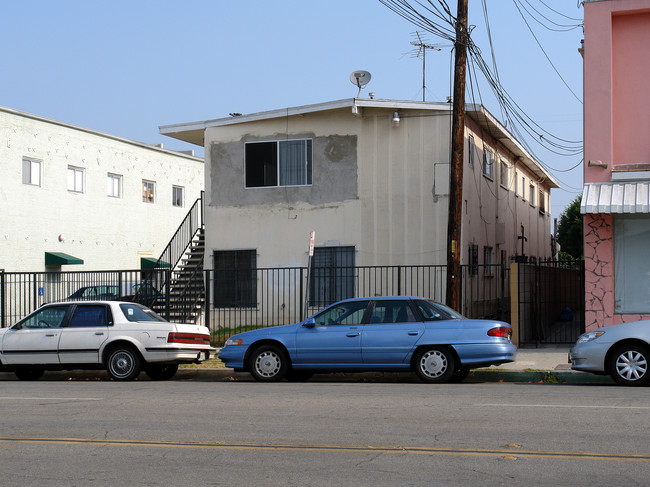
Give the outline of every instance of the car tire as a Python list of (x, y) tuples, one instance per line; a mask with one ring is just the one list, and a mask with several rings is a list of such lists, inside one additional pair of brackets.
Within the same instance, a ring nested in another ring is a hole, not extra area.
[(14, 373), (19, 380), (24, 381), (34, 381), (40, 379), (44, 373), (44, 369), (23, 369), (21, 370), (16, 370)]
[(106, 368), (109, 375), (113, 380), (122, 381), (128, 381), (136, 379), (141, 370), (141, 359), (139, 354), (133, 347), (124, 345), (116, 347), (110, 350), (108, 354), (108, 358), (106, 362)]
[(288, 359), (285, 353), (279, 347), (272, 345), (262, 345), (251, 354), (249, 361), (249, 370), (251, 374), (256, 380), (266, 382), (276, 382), (282, 380), (286, 375), (288, 368)]
[(446, 346), (424, 348), (418, 351), (414, 359), (414, 365), (416, 373), (422, 381), (430, 383), (443, 383), (449, 381), (456, 370), (456, 361), (454, 355)]
[(157, 381), (163, 381), (171, 379), (177, 372), (179, 367), (178, 364), (166, 364), (162, 365), (149, 365), (145, 368), (145, 372), (148, 377), (152, 380)]
[(650, 360), (650, 351), (648, 347), (641, 344), (633, 343), (617, 346), (611, 353), (608, 365), (608, 370), (612, 378), (619, 384), (627, 386), (643, 386), (650, 383), (650, 371), (648, 367)]
[(459, 383), (466, 379), (469, 374), (471, 370), (469, 367), (459, 367), (461, 368), (457, 368), (456, 372), (451, 376), (450, 382)]
[(315, 374), (311, 371), (299, 370), (292, 369), (287, 372), (286, 376), (286, 380), (290, 382), (306, 382)]

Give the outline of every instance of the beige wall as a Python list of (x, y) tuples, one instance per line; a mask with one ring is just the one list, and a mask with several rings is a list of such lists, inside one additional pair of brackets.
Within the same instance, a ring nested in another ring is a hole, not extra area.
[[(214, 127), (206, 129), (206, 189), (209, 205), (206, 209), (206, 248), (210, 256), (205, 264), (212, 267), (211, 250), (257, 249), (259, 267), (306, 266), (309, 232), (316, 230), (316, 245), (356, 245), (356, 265), (446, 264), (447, 216), (448, 212), (450, 115), (448, 111), (400, 109), (400, 126), (391, 125), (393, 109), (363, 108), (359, 117), (345, 109)], [(517, 252), (519, 227), (524, 224), (527, 239), (526, 254), (538, 257), (551, 257), (549, 214), (540, 216), (538, 208), (514, 194), (514, 174), (525, 175), (528, 188), (533, 173), (520, 165), (513, 168), (508, 189), (499, 186), (499, 168), (495, 167), (494, 180), (482, 177), (480, 159), (472, 172), (465, 164), (463, 241), (462, 261), (467, 264), (467, 242), (476, 242), (480, 248), (480, 264), (484, 245), (494, 246), (495, 263), (500, 263), (498, 250), (505, 249), (509, 258)], [(314, 139), (313, 185), (294, 188), (244, 188), (244, 142), (307, 137)], [(479, 130), (470, 122), (479, 150), (484, 139), (514, 166), (513, 156)], [(332, 160), (333, 152), (343, 157)], [(498, 233), (496, 222), (504, 224)], [(344, 136), (346, 143), (337, 145)]]
[[(55, 270), (44, 265), (44, 252), (63, 252), (85, 260), (83, 265), (61, 266), (60, 270), (139, 269), (141, 256), (158, 257), (191, 206), (203, 188), (203, 160), (88, 130), (10, 110), (0, 110), (0, 251), (0, 268), (9, 271), (32, 271)], [(23, 157), (41, 160), (42, 174), (40, 186), (23, 184)], [(68, 165), (84, 169), (85, 183), (84, 193), (69, 192), (67, 186)], [(107, 195), (107, 173), (122, 175), (122, 198), (114, 198)], [(154, 204), (142, 202), (142, 179), (156, 181), (156, 194)], [(184, 187), (184, 207), (172, 207), (172, 185)]]

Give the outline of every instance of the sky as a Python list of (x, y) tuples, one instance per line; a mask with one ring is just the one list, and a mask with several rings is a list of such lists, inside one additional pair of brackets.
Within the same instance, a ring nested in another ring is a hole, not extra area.
[[(3, 48), (0, 82), (0, 105), (63, 122), (175, 150), (193, 149), (202, 157), (203, 149), (159, 134), (159, 126), (227, 117), (230, 112), (250, 113), (356, 97), (358, 88), (350, 83), (349, 76), (354, 69), (371, 71), (372, 79), (360, 96), (374, 92), (377, 99), (423, 100), (422, 59), (411, 44), (417, 31), (427, 44), (438, 45), (441, 51), (426, 51), (426, 101), (444, 101), (451, 93), (452, 43), (414, 25), (377, 0), (33, 0), (7, 1), (0, 2), (0, 44)], [(469, 22), (473, 41), (491, 68), (494, 58), (501, 84), (520, 109), (545, 131), (562, 140), (582, 141), (582, 59), (578, 51), (583, 34), (580, 24), (584, 11), (577, 0), (469, 0)], [(562, 186), (551, 193), (551, 217), (556, 218), (582, 191), (582, 154), (566, 156), (547, 151), (531, 137), (524, 141)], [(499, 121), (506, 122), (504, 114), (484, 78), (470, 64), (467, 102), (482, 103)], [(456, 9), (456, 0), (447, 0), (453, 13)]]

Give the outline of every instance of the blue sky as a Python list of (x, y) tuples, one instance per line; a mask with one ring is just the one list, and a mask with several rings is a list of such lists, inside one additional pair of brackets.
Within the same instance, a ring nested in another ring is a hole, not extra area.
[[(358, 68), (372, 72), (372, 80), (361, 96), (375, 91), (377, 99), (422, 100), (422, 63), (413, 53), (414, 32), (418, 29), (429, 44), (442, 44), (441, 52), (428, 51), (426, 59), (427, 101), (443, 101), (450, 93), (451, 45), (446, 41), (416, 27), (376, 0), (285, 0), (278, 2), (255, 0), (91, 0), (23, 0), (0, 2), (0, 41), (3, 48), (3, 67), (0, 82), (0, 105), (147, 143), (162, 143), (169, 149), (202, 149), (159, 135), (157, 126), (225, 117), (231, 112), (247, 113), (355, 97), (358, 89), (349, 82), (349, 74)], [(583, 9), (573, 0), (485, 0), (500, 82), (521, 108), (544, 129), (563, 139), (582, 141), (582, 105), (564, 83), (582, 100), (582, 60), (578, 52), (583, 29), (566, 30), (554, 24), (580, 24), (562, 16), (583, 19)], [(556, 217), (582, 191), (581, 155), (566, 157), (547, 152), (529, 140), (536, 156), (546, 165), (564, 189), (552, 191), (552, 217)], [(469, 23), (473, 26), (472, 37), (489, 64), (493, 63), (481, 0), (469, 0)], [(475, 79), (474, 100), (485, 105), (499, 120), (504, 118), (484, 79)], [(516, 7), (526, 5), (537, 19), (558, 31), (548, 29), (527, 15), (527, 20), (547, 55), (542, 52)], [(454, 12), (456, 0), (447, 0)]]

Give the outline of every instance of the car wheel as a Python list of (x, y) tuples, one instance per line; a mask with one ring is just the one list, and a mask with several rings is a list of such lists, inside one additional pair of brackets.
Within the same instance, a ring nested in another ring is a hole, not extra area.
[(309, 380), (314, 374), (313, 372), (309, 371), (292, 369), (287, 372), (286, 376), (286, 380), (290, 382), (304, 382)]
[(454, 356), (452, 352), (446, 347), (434, 347), (422, 349), (416, 354), (414, 363), (416, 373), (423, 381), (431, 383), (442, 383), (450, 380), (456, 368)]
[(34, 381), (40, 379), (44, 373), (44, 369), (24, 369), (20, 370), (16, 370), (14, 373), (19, 380), (26, 381)]
[(178, 364), (166, 364), (164, 365), (149, 365), (145, 368), (145, 372), (151, 380), (159, 381), (168, 380), (172, 378), (176, 373), (178, 369)]
[(257, 381), (274, 382), (282, 380), (286, 374), (288, 367), (288, 360), (284, 352), (278, 347), (271, 345), (263, 345), (255, 350), (252, 354), (249, 361), (249, 371)]
[(650, 359), (650, 353), (648, 347), (638, 344), (630, 344), (620, 346), (614, 349), (609, 360), (609, 372), (612, 378), (619, 384), (629, 386), (642, 386), (650, 383), (650, 373), (648, 370), (648, 362)]
[(452, 376), (449, 382), (453, 382), (458, 383), (463, 381), (469, 374), (471, 370), (469, 367), (461, 367), (456, 370), (456, 371)]
[(107, 366), (107, 371), (111, 378), (115, 380), (124, 381), (134, 380), (139, 374), (141, 370), (141, 360), (139, 354), (133, 347), (127, 346), (119, 346), (111, 350), (108, 355)]

